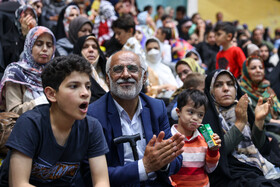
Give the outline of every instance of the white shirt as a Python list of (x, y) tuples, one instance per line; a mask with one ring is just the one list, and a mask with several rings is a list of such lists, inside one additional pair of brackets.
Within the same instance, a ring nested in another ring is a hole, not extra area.
[[(146, 146), (146, 141), (142, 124), (141, 115), (141, 114), (143, 110), (141, 100), (139, 96), (139, 100), (137, 108), (132, 120), (130, 120), (129, 116), (125, 110), (114, 100), (114, 102), (118, 111), (120, 118), (122, 130), (122, 135), (134, 135), (138, 133), (140, 133), (141, 139), (136, 142), (136, 146), (140, 161), (139, 159), (138, 161), (139, 177), (140, 181), (145, 181), (149, 178), (145, 170), (142, 158), (143, 158)], [(129, 162), (134, 162), (134, 158), (133, 156), (132, 149), (129, 143), (125, 143), (123, 144), (124, 148), (124, 162), (125, 164)]]

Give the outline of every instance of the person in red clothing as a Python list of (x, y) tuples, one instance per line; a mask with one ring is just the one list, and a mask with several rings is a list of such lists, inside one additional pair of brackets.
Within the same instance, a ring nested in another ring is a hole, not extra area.
[(216, 44), (223, 47), (223, 49), (217, 53), (216, 60), (216, 69), (226, 69), (230, 71), (237, 79), (241, 76), (241, 71), (243, 63), (246, 59), (245, 55), (242, 50), (242, 49), (238, 47), (232, 46), (232, 42), (231, 42), (234, 37), (236, 31), (235, 27), (232, 23), (228, 22), (223, 22), (218, 24), (215, 28), (215, 32), (216, 36), (215, 35), (216, 40)]
[(171, 133), (175, 134), (179, 132), (185, 136), (184, 152), (182, 153), (183, 159), (183, 163), (181, 168), (177, 174), (171, 176), (172, 184), (177, 187), (204, 186), (210, 186), (209, 179), (207, 173), (210, 173), (214, 171), (218, 164), (219, 158), (220, 156), (219, 151), (219, 147), (221, 147), (221, 141), (218, 135), (214, 132), (213, 138), (217, 144), (215, 147), (209, 148), (204, 138), (197, 129), (200, 126), (205, 113), (208, 100), (205, 94), (199, 90), (191, 89), (187, 89), (181, 93), (178, 97), (178, 101), (176, 111), (178, 115), (178, 124), (173, 125), (171, 129)]

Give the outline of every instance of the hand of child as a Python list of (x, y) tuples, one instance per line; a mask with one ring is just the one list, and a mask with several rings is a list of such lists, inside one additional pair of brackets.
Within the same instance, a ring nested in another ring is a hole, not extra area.
[(214, 133), (213, 136), (213, 138), (217, 145), (211, 148), (209, 149), (213, 151), (214, 151), (219, 149), (221, 146), (221, 140), (218, 134)]

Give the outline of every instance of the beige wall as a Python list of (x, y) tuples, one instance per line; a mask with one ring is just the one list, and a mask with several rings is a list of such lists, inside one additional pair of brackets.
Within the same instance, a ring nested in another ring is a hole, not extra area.
[(257, 25), (261, 24), (265, 27), (269, 26), (272, 32), (271, 33), (274, 37), (274, 29), (280, 26), (280, 1), (276, 0), (198, 0), (198, 11), (201, 15), (204, 20), (211, 20), (214, 24), (216, 21), (215, 14), (219, 11), (223, 12), (224, 17), (224, 21), (228, 21), (239, 20), (240, 24), (247, 23), (250, 30), (254, 29)]

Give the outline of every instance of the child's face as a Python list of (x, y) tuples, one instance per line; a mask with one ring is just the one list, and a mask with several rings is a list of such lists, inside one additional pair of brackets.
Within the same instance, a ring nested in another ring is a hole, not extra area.
[(178, 121), (178, 131), (182, 133), (186, 136), (191, 136), (196, 129), (198, 128), (202, 121), (205, 113), (205, 109), (204, 105), (202, 105), (196, 108), (193, 106), (195, 105), (193, 101), (191, 99), (180, 111), (177, 107), (176, 111), (179, 118)]
[(133, 36), (133, 31), (128, 31), (127, 33), (124, 29), (116, 28), (114, 29), (115, 35), (115, 39), (118, 40), (119, 43), (123, 45), (126, 43), (129, 38)]
[(143, 35), (144, 34), (140, 33), (142, 32), (137, 30), (135, 33), (135, 37), (140, 43), (142, 41)]
[(75, 71), (74, 71), (64, 79), (59, 87), (59, 89), (55, 94), (55, 99), (56, 112), (61, 113), (61, 114), (69, 119), (75, 120), (79, 120), (83, 119), (86, 115), (88, 108), (89, 103), (91, 94), (90, 85), (91, 85), (88, 74)]
[(216, 43), (218, 46), (226, 44), (226, 43), (231, 41), (231, 37), (229, 37), (229, 33), (228, 35), (225, 31), (221, 30), (218, 30), (216, 33), (215, 37), (216, 41)]

